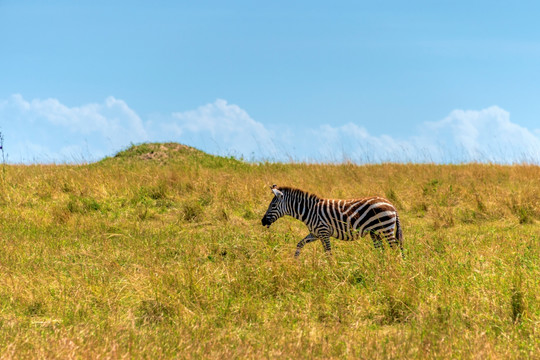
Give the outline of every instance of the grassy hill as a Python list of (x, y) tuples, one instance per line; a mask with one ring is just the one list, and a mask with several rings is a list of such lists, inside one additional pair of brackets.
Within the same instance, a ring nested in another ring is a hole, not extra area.
[[(142, 144), (90, 165), (6, 165), (0, 173), (0, 353), (2, 358), (370, 358), (539, 358), (540, 336), (540, 168), (536, 166), (383, 164), (379, 165), (249, 164), (230, 158), (212, 156), (179, 144)], [(286, 217), (267, 229), (259, 224), (272, 195), (268, 186), (274, 183), (302, 188), (325, 197), (351, 198), (372, 195), (384, 195), (397, 205), (404, 230), (406, 259), (391, 251), (376, 251), (368, 238), (353, 243), (332, 241), (334, 256), (327, 259), (319, 243), (308, 244), (297, 262), (293, 257), (296, 243), (307, 234), (304, 224)]]

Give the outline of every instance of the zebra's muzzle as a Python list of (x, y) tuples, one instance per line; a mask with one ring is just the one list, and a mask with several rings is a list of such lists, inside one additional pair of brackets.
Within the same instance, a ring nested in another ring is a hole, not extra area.
[(264, 217), (263, 217), (261, 221), (263, 226), (267, 226), (267, 228), (269, 228), (271, 224), (270, 220), (268, 218)]

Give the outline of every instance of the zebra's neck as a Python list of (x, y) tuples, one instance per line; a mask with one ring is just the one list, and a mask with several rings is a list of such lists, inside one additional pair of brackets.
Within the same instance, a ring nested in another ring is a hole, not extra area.
[(314, 207), (316, 203), (320, 200), (317, 196), (303, 191), (298, 189), (284, 189), (286, 208), (286, 215), (288, 215), (302, 221), (307, 225), (309, 221), (314, 213)]

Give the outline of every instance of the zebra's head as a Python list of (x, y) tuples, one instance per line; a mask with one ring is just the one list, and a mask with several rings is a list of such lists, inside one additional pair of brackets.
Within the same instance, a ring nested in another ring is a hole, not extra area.
[(284, 196), (283, 192), (280, 191), (277, 187), (277, 185), (273, 185), (271, 188), (273, 193), (274, 193), (274, 197), (271, 202), (265, 214), (262, 219), (262, 225), (268, 227), (278, 219), (284, 215), (285, 215)]

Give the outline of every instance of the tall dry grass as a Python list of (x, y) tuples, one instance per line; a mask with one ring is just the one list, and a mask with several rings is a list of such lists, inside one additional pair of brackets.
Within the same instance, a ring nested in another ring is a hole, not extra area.
[[(7, 166), (0, 193), (0, 353), (3, 358), (480, 358), (538, 358), (540, 337), (540, 229), (540, 168), (535, 166), (382, 164), (372, 165), (247, 164), (231, 159), (214, 157), (175, 145), (142, 145), (95, 164), (80, 166)], [(382, 194), (397, 204), (404, 229), (406, 260), (393, 251), (376, 252), (368, 238), (353, 243), (333, 241), (334, 257), (328, 260), (319, 243), (308, 244), (297, 262), (293, 258), (296, 242), (307, 234), (304, 224), (286, 217), (267, 230), (259, 222), (272, 196), (269, 184), (296, 186), (323, 196), (343, 198)]]

